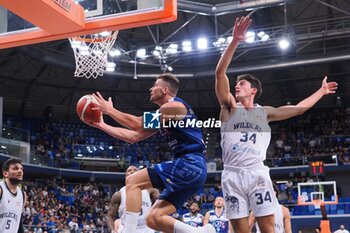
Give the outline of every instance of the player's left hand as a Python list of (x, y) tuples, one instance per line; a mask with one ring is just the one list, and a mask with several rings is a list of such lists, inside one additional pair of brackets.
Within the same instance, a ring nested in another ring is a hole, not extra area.
[(248, 29), (252, 22), (252, 21), (249, 16), (245, 16), (247, 17), (236, 18), (232, 34), (233, 38), (233, 41), (237, 41), (238, 42), (242, 41), (246, 39), (246, 33)]
[(87, 122), (82, 119), (79, 119), (82, 121), (86, 124), (93, 127), (101, 129), (105, 123), (103, 117), (103, 116), (102, 114), (98, 122)]
[(336, 82), (327, 82), (327, 77), (326, 75), (322, 82), (322, 86), (321, 88), (322, 88), (324, 92), (324, 95), (331, 94), (332, 94), (336, 93), (336, 91), (338, 87), (338, 83)]
[(96, 105), (92, 110), (99, 110), (104, 114), (109, 114), (110, 112), (113, 108), (113, 103), (111, 97), (108, 98), (108, 100), (105, 100), (102, 95), (98, 92), (92, 94), (95, 98), (97, 100), (97, 104)]

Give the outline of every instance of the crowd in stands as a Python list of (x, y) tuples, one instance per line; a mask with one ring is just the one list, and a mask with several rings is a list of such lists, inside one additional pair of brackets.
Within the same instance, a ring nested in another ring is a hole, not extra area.
[[(4, 125), (24, 129), (30, 131), (30, 140), (31, 150), (43, 164), (56, 167), (80, 169), (84, 169), (83, 165), (75, 159), (77, 156), (109, 158), (118, 161), (117, 170), (124, 171), (129, 164), (138, 164), (147, 166), (164, 160), (168, 160), (171, 156), (164, 140), (159, 134), (142, 142), (131, 145), (115, 139), (104, 133), (80, 122), (46, 122), (30, 119), (25, 119), (7, 116), (4, 120)], [(306, 165), (310, 160), (323, 160), (328, 163), (334, 162), (334, 155), (338, 157), (340, 164), (350, 165), (350, 108), (342, 109), (335, 108), (333, 109), (318, 109), (290, 120), (271, 124), (273, 139), (268, 150), (266, 164), (271, 167), (280, 166)], [(209, 133), (205, 132), (208, 160), (217, 162), (217, 169), (222, 168), (220, 141), (220, 134), (218, 130), (213, 130)]]
[(71, 232), (90, 232), (94, 233), (101, 232), (107, 232), (106, 217), (106, 213), (108, 209), (108, 202), (109, 198), (104, 186), (90, 183), (82, 184), (66, 184), (64, 180), (59, 181), (55, 180), (47, 180), (30, 183), (24, 183), (23, 188), (27, 195), (27, 202), (24, 213), (24, 224), (26, 232), (41, 233), (46, 232), (50, 233)]
[[(3, 125), (28, 130), (30, 134), (29, 139), (32, 153), (46, 165), (57, 167), (80, 169), (84, 169), (84, 165), (75, 159), (81, 155), (85, 157), (114, 159), (118, 165), (117, 170), (123, 172), (129, 164), (138, 164), (147, 166), (165, 160), (169, 160), (171, 155), (163, 138), (159, 135), (132, 145), (117, 140), (80, 122), (45, 122), (38, 120), (5, 116)], [(67, 184), (62, 180), (48, 180), (32, 183), (26, 183), (23, 187), (28, 197), (28, 203), (25, 208), (24, 221), (27, 232), (39, 233), (43, 232), (54, 233), (78, 230), (75, 232), (107, 232), (106, 219), (110, 195), (104, 186), (90, 183), (73, 185)], [(273, 136), (268, 152), (266, 162), (269, 167), (302, 165), (311, 160), (323, 160), (327, 162), (334, 162), (334, 154), (342, 165), (350, 165), (350, 108), (345, 109), (317, 110), (287, 121), (271, 124)], [(302, 207), (296, 205), (297, 199), (297, 182), (312, 182), (311, 178), (305, 176), (279, 184), (280, 192), (278, 199), (281, 203), (289, 207), (292, 215), (315, 214), (316, 210), (311, 206)], [(201, 204), (203, 214), (213, 207), (212, 203), (217, 196), (222, 196), (222, 191), (219, 183), (211, 187), (206, 187), (186, 202), (181, 210), (178, 210), (177, 217), (187, 212), (191, 202), (196, 201)], [(221, 170), (222, 166), (220, 142), (220, 132), (205, 131), (209, 160), (215, 161), (217, 170)], [(350, 198), (343, 196), (339, 186), (337, 192), (339, 200), (339, 205), (327, 205), (327, 213), (340, 214), (350, 213)], [(0, 147), (0, 153), (9, 153)]]
[[(27, 193), (27, 202), (24, 213), (24, 220), (25, 232), (30, 233), (79, 233), (99, 233), (110, 232), (106, 224), (106, 215), (109, 205), (109, 199), (112, 192), (108, 187), (101, 184), (92, 183), (74, 184), (68, 183), (63, 180), (52, 180), (37, 180), (34, 182), (28, 182), (23, 184), (22, 189)], [(203, 187), (200, 191), (185, 202), (182, 208), (178, 210), (173, 216), (181, 220), (182, 215), (189, 212), (189, 207), (194, 200), (199, 204), (201, 209), (200, 212), (204, 214), (213, 208), (213, 202), (217, 196), (223, 196), (220, 182), (214, 185)], [(280, 193), (278, 198), (281, 204), (286, 205), (290, 210), (292, 215), (319, 214), (312, 206), (301, 207), (296, 205), (296, 197), (295, 199), (296, 186), (298, 182), (311, 182), (312, 178), (306, 177), (306, 178), (290, 180), (281, 186), (279, 184)], [(337, 190), (340, 200), (338, 205), (327, 205), (327, 210), (328, 214), (343, 214), (350, 213), (350, 198), (342, 198), (341, 194), (341, 190)]]

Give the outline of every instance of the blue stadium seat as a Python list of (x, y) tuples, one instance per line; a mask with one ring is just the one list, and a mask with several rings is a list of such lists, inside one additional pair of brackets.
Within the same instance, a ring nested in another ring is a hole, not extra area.
[(344, 214), (345, 213), (344, 209), (338, 209), (337, 212), (337, 214)]

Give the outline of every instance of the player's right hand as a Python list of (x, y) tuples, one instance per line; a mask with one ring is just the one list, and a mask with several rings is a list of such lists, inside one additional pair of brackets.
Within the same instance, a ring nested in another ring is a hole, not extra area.
[(100, 110), (103, 114), (107, 114), (107, 115), (114, 109), (113, 107), (113, 103), (111, 97), (108, 98), (108, 100), (105, 100), (102, 95), (98, 92), (92, 94), (96, 99), (97, 101), (96, 106), (91, 110)]
[(233, 37), (233, 41), (239, 42), (246, 39), (246, 33), (248, 29), (252, 22), (252, 21), (249, 16), (245, 16), (247, 17), (236, 18), (235, 23), (232, 34)]

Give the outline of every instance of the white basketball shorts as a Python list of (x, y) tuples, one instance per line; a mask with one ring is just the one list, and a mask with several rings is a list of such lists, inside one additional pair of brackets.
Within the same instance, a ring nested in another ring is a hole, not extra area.
[(226, 214), (228, 219), (237, 219), (247, 217), (249, 216), (249, 209), (253, 210), (255, 216), (258, 217), (267, 216), (275, 213), (275, 208), (277, 205), (278, 201), (275, 195), (269, 172), (269, 168), (263, 165), (259, 165), (259, 166), (243, 168), (238, 168), (229, 166), (225, 166), (222, 175), (222, 186), (225, 202), (225, 206)]

